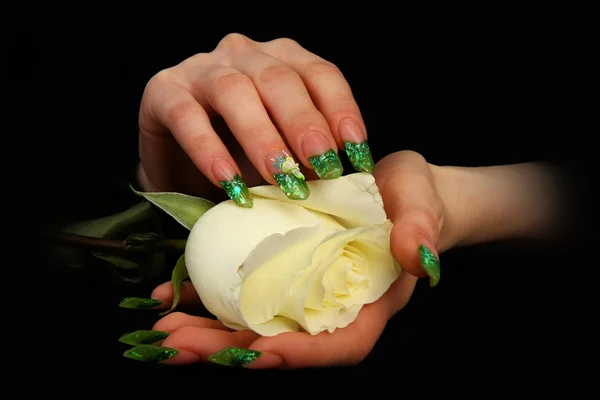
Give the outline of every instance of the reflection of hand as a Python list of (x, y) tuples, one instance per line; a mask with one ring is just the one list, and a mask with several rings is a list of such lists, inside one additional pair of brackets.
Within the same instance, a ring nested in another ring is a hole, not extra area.
[(236, 187), (255, 186), (264, 181), (278, 185), (290, 196), (307, 197), (304, 173), (308, 178), (335, 179), (342, 171), (337, 149), (345, 149), (356, 170), (372, 172), (373, 164), (368, 148), (364, 123), (349, 86), (342, 74), (335, 65), (308, 51), (289, 38), (258, 43), (236, 33), (224, 37), (212, 52), (194, 55), (175, 66), (159, 72), (147, 84), (140, 107), (140, 165), (138, 177), (144, 191), (175, 191), (210, 198), (212, 189), (222, 187), (241, 205), (248, 206), (249, 200), (240, 197)]

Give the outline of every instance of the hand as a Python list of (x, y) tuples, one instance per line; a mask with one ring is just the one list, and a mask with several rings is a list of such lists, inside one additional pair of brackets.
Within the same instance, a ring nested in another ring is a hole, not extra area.
[[(227, 348), (243, 348), (263, 353), (245, 366), (249, 368), (296, 368), (356, 364), (367, 356), (375, 344), (389, 319), (407, 304), (415, 288), (417, 277), (429, 275), (432, 287), (439, 282), (439, 254), (453, 247), (510, 237), (544, 237), (555, 228), (561, 211), (554, 192), (556, 184), (554, 171), (535, 163), (475, 168), (441, 167), (430, 164), (419, 154), (411, 151), (401, 151), (387, 156), (377, 164), (374, 173), (388, 216), (394, 224), (391, 236), (391, 251), (404, 270), (399, 278), (378, 301), (363, 308), (353, 323), (330, 334), (326, 332), (313, 336), (307, 333), (286, 333), (271, 337), (261, 337), (249, 331), (231, 331), (217, 321), (178, 312), (168, 315), (157, 322), (152, 329), (169, 332), (161, 347), (146, 347), (144, 352), (129, 352), (129, 356), (147, 360), (160, 360), (166, 358), (165, 363), (182, 364), (207, 361), (211, 355)], [(187, 282), (181, 296), (181, 307), (201, 308), (199, 298), (191, 283)], [(163, 301), (163, 308), (170, 306), (173, 295), (171, 282), (167, 282), (155, 289), (151, 297)], [(429, 252), (418, 249), (423, 244)]]
[[(375, 175), (390, 217), (396, 224), (392, 234), (392, 247), (395, 254), (409, 264), (408, 273), (403, 272), (382, 298), (372, 304), (363, 307), (356, 320), (346, 328), (336, 330), (332, 333), (324, 332), (314, 336), (307, 333), (286, 333), (271, 337), (262, 337), (250, 331), (233, 331), (222, 325), (219, 321), (178, 312), (170, 314), (158, 321), (153, 327), (154, 331), (168, 332), (168, 337), (161, 343), (161, 347), (146, 347), (150, 359), (167, 355), (173, 356), (163, 362), (170, 364), (185, 364), (209, 361), (210, 356), (227, 348), (249, 349), (254, 356), (256, 351), (263, 353), (246, 367), (251, 368), (293, 368), (356, 364), (368, 355), (381, 334), (388, 320), (405, 306), (413, 293), (417, 279), (414, 275), (422, 274), (417, 255), (417, 242), (426, 244), (434, 250), (439, 241), (439, 230), (443, 225), (443, 208), (434, 188), (430, 167), (421, 156), (413, 152), (399, 152), (385, 159), (375, 167)], [(179, 303), (181, 308), (198, 310), (202, 308), (201, 301), (191, 282), (186, 282)], [(151, 297), (162, 301), (161, 309), (170, 306), (173, 298), (172, 284), (168, 281), (155, 289)]]
[[(285, 333), (272, 337), (262, 337), (248, 330), (234, 331), (223, 326), (219, 321), (174, 311), (161, 319), (152, 327), (154, 331), (168, 332), (169, 336), (157, 347), (145, 347), (146, 361), (155, 361), (166, 356), (173, 356), (161, 362), (168, 364), (186, 364), (209, 361), (209, 357), (229, 348), (243, 349), (253, 357), (256, 351), (261, 352), (260, 356), (245, 366), (252, 369), (278, 368), (285, 369), (353, 365), (361, 361), (369, 354), (382, 332), (389, 318), (402, 309), (410, 299), (416, 283), (416, 278), (409, 274), (402, 274), (384, 295), (376, 302), (363, 307), (355, 321), (346, 328), (339, 329), (330, 334), (326, 331), (314, 336), (303, 332)], [(202, 309), (201, 302), (191, 282), (185, 281), (181, 291), (180, 307), (188, 309)], [(162, 300), (161, 308), (170, 306), (173, 297), (172, 282), (166, 282), (155, 289), (151, 298)], [(172, 349), (178, 351), (174, 355)]]
[(211, 199), (215, 188), (223, 188), (240, 206), (252, 206), (250, 194), (245, 190), (247, 185), (254, 186), (264, 181), (279, 185), (290, 198), (301, 199), (309, 196), (305, 178), (333, 179), (341, 175), (342, 169), (337, 150), (345, 148), (356, 170), (372, 172), (373, 163), (368, 146), (365, 126), (349, 86), (339, 69), (335, 65), (308, 51), (291, 39), (279, 39), (266, 42), (256, 42), (239, 34), (231, 34), (224, 37), (212, 52), (197, 54), (177, 65), (159, 72), (148, 83), (141, 102), (139, 120), (141, 161), (137, 176), (144, 191), (177, 191)]

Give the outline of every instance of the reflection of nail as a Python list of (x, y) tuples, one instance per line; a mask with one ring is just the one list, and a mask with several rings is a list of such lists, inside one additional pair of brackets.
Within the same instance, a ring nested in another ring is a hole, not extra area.
[(149, 345), (138, 345), (124, 352), (123, 355), (128, 358), (139, 361), (154, 362), (158, 362), (166, 360), (176, 355), (178, 352), (177, 350), (172, 348)]
[(118, 305), (123, 308), (134, 309), (151, 309), (156, 307), (164, 303), (160, 300), (154, 299), (131, 297), (123, 299)]
[(245, 182), (229, 162), (220, 157), (214, 160), (212, 169), (215, 179), (219, 180), (222, 187), (228, 195), (239, 207), (250, 208), (253, 206), (253, 200), (251, 195)]
[(276, 148), (270, 148), (266, 154), (266, 161), (268, 170), (273, 176), (278, 185), (288, 198), (295, 200), (304, 200), (309, 197), (310, 191), (303, 175), (299, 168), (299, 164), (283, 150)]
[(435, 287), (438, 283), (440, 279), (441, 274), (440, 267), (440, 263), (438, 259), (433, 252), (428, 249), (425, 245), (421, 244), (419, 247), (419, 252), (420, 264), (430, 278), (430, 286)]
[(259, 351), (241, 348), (226, 348), (208, 357), (208, 360), (214, 363), (222, 365), (229, 366), (240, 367), (250, 363), (259, 357), (262, 353)]
[(321, 133), (314, 132), (307, 135), (303, 140), (303, 151), (319, 178), (324, 180), (337, 178), (342, 175), (343, 171), (341, 161), (330, 143)]
[(138, 331), (127, 333), (123, 335), (119, 338), (119, 342), (130, 345), (151, 344), (161, 341), (168, 337), (169, 333), (164, 331), (146, 330), (138, 330)]

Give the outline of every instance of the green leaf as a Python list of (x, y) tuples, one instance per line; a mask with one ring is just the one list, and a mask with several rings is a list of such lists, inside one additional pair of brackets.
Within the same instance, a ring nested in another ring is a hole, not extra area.
[(179, 301), (180, 297), (180, 291), (182, 283), (185, 279), (189, 278), (187, 268), (185, 262), (185, 253), (179, 259), (176, 264), (173, 270), (171, 279), (173, 286), (173, 293), (174, 293), (172, 305), (170, 309), (159, 314), (162, 316), (169, 313), (175, 309)]
[(205, 199), (174, 192), (141, 192), (136, 190), (130, 185), (132, 191), (155, 205), (164, 211), (190, 231), (198, 219), (207, 211), (215, 205), (210, 201)]
[(117, 267), (123, 269), (136, 269), (140, 267), (139, 263), (135, 262), (136, 261), (126, 259), (118, 256), (112, 255), (106, 255), (98, 253), (93, 253), (93, 256), (108, 262)]
[(79, 222), (73, 224), (61, 229), (64, 232), (99, 238), (112, 238), (117, 236), (127, 229), (131, 229), (132, 226), (142, 223), (151, 218), (153, 212), (151, 203), (145, 202), (141, 202), (124, 211), (102, 218)]
[[(143, 201), (122, 212), (101, 218), (78, 222), (69, 225), (61, 229), (63, 232), (98, 238), (117, 239), (123, 238), (123, 236), (141, 229), (146, 230), (154, 228), (157, 222), (153, 220), (155, 212), (151, 203)], [(85, 250), (66, 245), (57, 245), (47, 246), (46, 251), (50, 262), (57, 266), (66, 267), (85, 267), (89, 262), (89, 252)]]

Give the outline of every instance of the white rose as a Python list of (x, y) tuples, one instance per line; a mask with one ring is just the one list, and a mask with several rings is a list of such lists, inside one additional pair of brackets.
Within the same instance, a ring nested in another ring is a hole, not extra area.
[(392, 225), (385, 213), (381, 196), (372, 174), (356, 173), (333, 180), (309, 182), (311, 194), (309, 199), (300, 201), (289, 200), (278, 187), (270, 185), (251, 188), (255, 206), (250, 209), (237, 207), (232, 201), (222, 202), (205, 213), (194, 225), (188, 238), (185, 259), (189, 275), (205, 307), (226, 326), (237, 330), (250, 329), (263, 336), (271, 336), (290, 331), (306, 331), (313, 335), (325, 330), (330, 332), (348, 325), (356, 318), (363, 305), (371, 303), (380, 298), (402, 271), (391, 254), (389, 244)]

